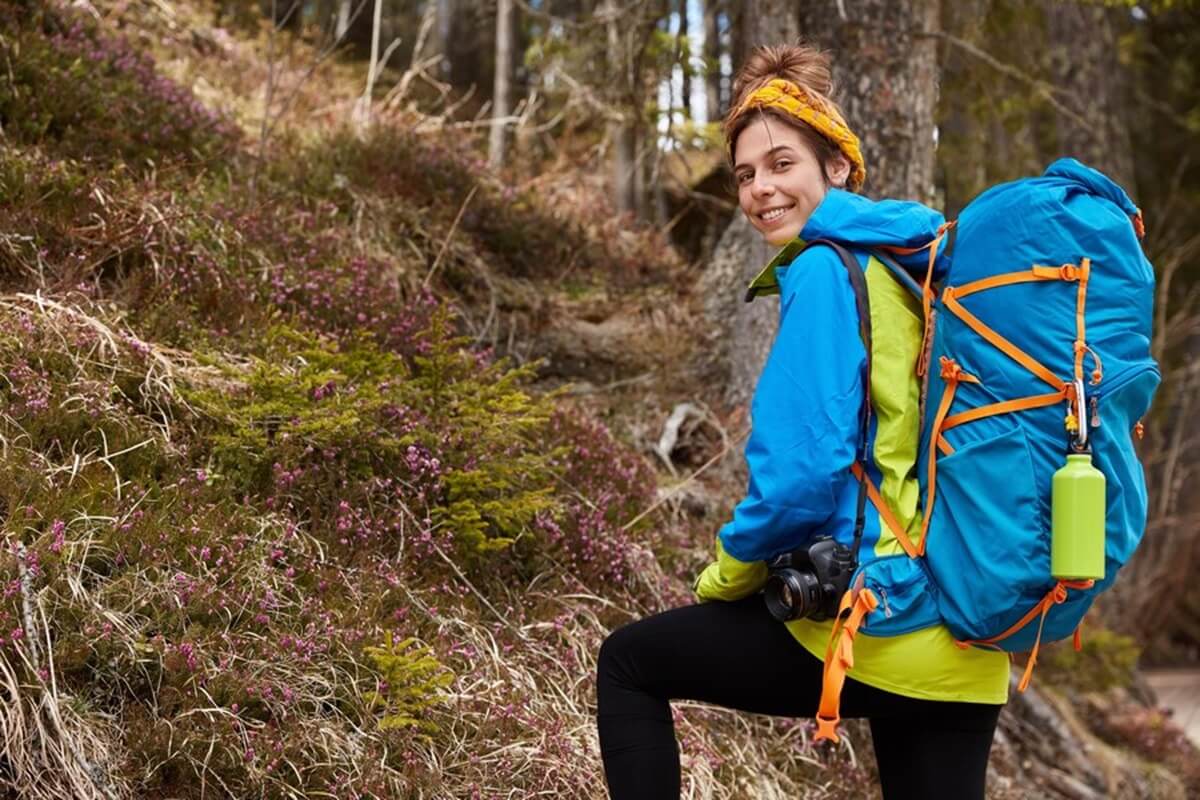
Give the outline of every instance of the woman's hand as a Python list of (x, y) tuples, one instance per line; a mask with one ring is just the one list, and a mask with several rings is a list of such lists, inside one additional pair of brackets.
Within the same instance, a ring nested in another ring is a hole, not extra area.
[(718, 600), (725, 601), (733, 601), (741, 599), (759, 590), (767, 580), (767, 567), (765, 561), (742, 562), (725, 552), (718, 537), (717, 542), (717, 559), (703, 570), (697, 578), (693, 586), (694, 593), (700, 601)]

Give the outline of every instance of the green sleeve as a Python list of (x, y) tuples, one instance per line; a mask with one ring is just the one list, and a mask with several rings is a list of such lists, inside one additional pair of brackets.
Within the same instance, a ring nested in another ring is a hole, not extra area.
[(726, 553), (718, 537), (717, 542), (717, 559), (701, 572), (694, 585), (694, 592), (701, 601), (713, 600), (734, 601), (745, 597), (759, 590), (766, 581), (768, 571), (765, 561), (743, 562)]

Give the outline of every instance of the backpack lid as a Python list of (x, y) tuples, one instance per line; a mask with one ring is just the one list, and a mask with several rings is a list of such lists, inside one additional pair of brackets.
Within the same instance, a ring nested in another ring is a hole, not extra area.
[(1061, 158), (1052, 163), (1045, 171), (1044, 178), (1057, 178), (1070, 183), (1076, 184), (1088, 193), (1107, 199), (1116, 205), (1127, 215), (1134, 216), (1140, 212), (1122, 188), (1107, 176), (1099, 171), (1085, 165), (1073, 158)]

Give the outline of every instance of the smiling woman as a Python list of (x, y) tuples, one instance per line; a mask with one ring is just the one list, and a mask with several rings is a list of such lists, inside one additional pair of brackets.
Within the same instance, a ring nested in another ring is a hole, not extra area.
[[(716, 537), (716, 559), (699, 575), (694, 588), (700, 603), (648, 617), (615, 631), (600, 649), (597, 671), (597, 710), (600, 744), (609, 789), (613, 800), (675, 800), (682, 780), (669, 701), (695, 699), (756, 713), (815, 718), (815, 739), (836, 739), (839, 716), (868, 717), (884, 798), (938, 797), (983, 800), (990, 743), (1009, 684), (1006, 654), (959, 646), (931, 610), (932, 591), (914, 554), (923, 523), (916, 475), (920, 412), (916, 364), (922, 352), (923, 308), (875, 254), (875, 246), (892, 246), (906, 269), (927, 269), (938, 260), (942, 215), (915, 202), (873, 201), (857, 194), (867, 175), (858, 140), (831, 99), (829, 57), (807, 46), (785, 45), (754, 50), (735, 81), (734, 103), (724, 125), (741, 211), (778, 254), (752, 284), (750, 295), (779, 293), (780, 327), (756, 387), (746, 457), (750, 478), (747, 493)], [(840, 251), (805, 244), (837, 242)]]

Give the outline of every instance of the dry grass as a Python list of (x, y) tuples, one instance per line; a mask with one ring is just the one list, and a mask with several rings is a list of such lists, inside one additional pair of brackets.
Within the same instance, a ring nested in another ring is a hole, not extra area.
[[(374, 797), (604, 797), (594, 722), (594, 667), (600, 644), (610, 627), (679, 602), (687, 587), (663, 572), (651, 550), (639, 549), (635, 583), (602, 596), (563, 571), (542, 572), (521, 585), (478, 584), (442, 550), (442, 582), (416, 583), (381, 580), (388, 559), (349, 564), (333, 555), (326, 543), (273, 514), (247, 509), (244, 557), (230, 573), (176, 551), (167, 570), (146, 561), (121, 566), (114, 532), (143, 510), (157, 526), (191, 526), (215, 546), (221, 536), (215, 510), (201, 504), (181, 516), (169, 510), (186, 504), (189, 490), (178, 481), (152, 493), (127, 470), (134, 447), (95, 449), (89, 429), (62, 445), (63, 459), (34, 445), (40, 434), (10, 416), (3, 427), (6, 459), (35, 466), (19, 483), (43, 501), (82, 490), (97, 505), (66, 515), (59, 560), (34, 575), (24, 569), (23, 547), (47, 553), (46, 530), (10, 519), (5, 536), (18, 548), (9, 564), (23, 574), (19, 592), (27, 633), (22, 644), (0, 647), (0, 678), (6, 694), (2, 783), (31, 798), (136, 798), (169, 778), (192, 786), (188, 797), (244, 797), (248, 786), (267, 797), (337, 797), (337, 791), (299, 790), (305, 776), (324, 771)], [(111, 404), (102, 417), (123, 427), (136, 445), (186, 466), (186, 441), (198, 423), (184, 388), (227, 380), (245, 364), (234, 356), (223, 362), (145, 343), (105, 309), (35, 294), (0, 296), (0, 323), (10, 329), (27, 324), (44, 360), (66, 359), (56, 367), (59, 409), (70, 408), (96, 387), (130, 379), (145, 392), (142, 414)], [(823, 758), (812, 748), (807, 725), (761, 719), (687, 703), (677, 709), (687, 798), (837, 797), (864, 778), (850, 749)], [(305, 618), (310, 598), (271, 563), (270, 550), (291, 535), (289, 560), (328, 569), (345, 624), (361, 624), (368, 642), (378, 638), (382, 607), (391, 590), (418, 620), (419, 636), (456, 675), (452, 686), (424, 716), (432, 728), (396, 732), (379, 728), (379, 709), (366, 698), (379, 675), (352, 640), (334, 637), (321, 657), (310, 661), (278, 657), (270, 625), (287, 629)], [(191, 618), (179, 599), (179, 579), (237, 589), (241, 598), (272, 597), (269, 627), (247, 629), (248, 606)], [(186, 644), (194, 645), (199, 664), (181, 684), (179, 677)], [(252, 713), (235, 701), (247, 682), (261, 688)], [(90, 654), (79, 655), (81, 631), (103, 639)], [(236, 675), (240, 688), (223, 684), (221, 674)], [(66, 684), (57, 662), (71, 661)]]

